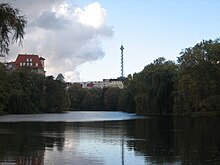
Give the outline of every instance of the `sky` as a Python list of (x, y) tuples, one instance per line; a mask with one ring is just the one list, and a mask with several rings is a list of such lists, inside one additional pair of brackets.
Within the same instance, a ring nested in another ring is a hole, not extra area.
[(37, 54), (45, 58), (46, 76), (52, 75), (55, 77), (61, 72), (64, 76), (66, 81), (74, 82), (83, 81), (100, 81), (104, 79), (121, 77), (121, 54), (120, 47), (122, 43), (124, 47), (124, 76), (140, 72), (146, 65), (151, 63), (159, 57), (164, 57), (168, 60), (176, 61), (181, 51), (188, 47), (192, 47), (197, 43), (203, 40), (215, 39), (220, 37), (220, 12), (219, 8), (220, 4), (220, 0), (118, 0), (37, 0), (0, 0), (3, 2), (8, 2), (22, 11), (22, 14), (26, 15), (28, 23), (26, 29), (22, 48), (15, 44), (11, 45), (9, 54), (6, 58), (7, 61), (13, 61), (17, 57), (18, 53)]

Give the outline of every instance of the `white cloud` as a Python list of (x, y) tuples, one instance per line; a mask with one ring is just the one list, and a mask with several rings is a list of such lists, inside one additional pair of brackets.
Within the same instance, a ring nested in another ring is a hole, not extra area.
[(77, 8), (74, 13), (78, 19), (78, 21), (84, 25), (92, 26), (93, 27), (98, 28), (102, 27), (105, 23), (106, 16), (106, 12), (104, 8), (102, 8), (100, 4), (97, 2), (95, 2), (91, 4), (82, 9), (81, 8)]
[(55, 78), (59, 73), (63, 73), (66, 77), (66, 81), (79, 81), (79, 74), (76, 70), (78, 66), (86, 62), (92, 61), (100, 59), (105, 55), (100, 45), (102, 39), (106, 37), (112, 37), (113, 33), (112, 28), (107, 25), (106, 22), (107, 13), (103, 7), (97, 2), (92, 3), (82, 8), (76, 6), (72, 6), (64, 0), (42, 0), (38, 1), (32, 0), (20, 0), (18, 1), (10, 1), (11, 4), (21, 9), (28, 19), (28, 25), (26, 30), (25, 39), (23, 44), (23, 48), (18, 48), (17, 44), (12, 46), (10, 51), (14, 59), (18, 53), (29, 53), (42, 55), (46, 60), (46, 65), (47, 75), (53, 74)]

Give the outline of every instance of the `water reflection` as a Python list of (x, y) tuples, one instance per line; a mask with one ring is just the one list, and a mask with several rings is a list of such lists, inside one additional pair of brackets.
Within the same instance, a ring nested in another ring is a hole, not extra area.
[(33, 122), (9, 123), (0, 123), (0, 163), (23, 164), (69, 164), (80, 165), (105, 164), (110, 165), (114, 164), (131, 165), (135, 164), (139, 165), (146, 164), (220, 164), (220, 127), (218, 123), (219, 118), (173, 118), (163, 117), (161, 118), (151, 118), (122, 121), (117, 121), (69, 123), (60, 122), (56, 123)]
[(219, 118), (173, 118), (161, 117), (159, 118), (150, 118), (146, 120), (136, 120), (134, 123), (134, 129), (129, 129), (129, 136), (137, 138), (145, 139), (145, 142), (139, 141), (129, 141), (128, 146), (134, 147), (135, 152), (145, 153), (146, 162), (156, 164), (168, 163), (171, 164), (213, 164), (220, 164), (220, 132)]

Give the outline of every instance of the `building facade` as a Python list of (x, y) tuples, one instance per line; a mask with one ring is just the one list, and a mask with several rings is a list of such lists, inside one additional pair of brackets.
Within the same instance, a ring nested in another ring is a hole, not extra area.
[(110, 87), (114, 88), (118, 88), (122, 89), (124, 88), (123, 81), (118, 79), (103, 79), (103, 81), (94, 81), (84, 82), (80, 82), (80, 83), (83, 89), (84, 88), (101, 88), (101, 89)]
[(29, 69), (35, 73), (38, 74), (45, 75), (46, 71), (44, 69), (44, 63), (45, 59), (42, 57), (37, 56), (39, 55), (29, 54), (19, 54), (14, 62), (12, 62), (6, 63), (6, 67), (9, 69), (18, 69), (24, 67), (28, 68)]

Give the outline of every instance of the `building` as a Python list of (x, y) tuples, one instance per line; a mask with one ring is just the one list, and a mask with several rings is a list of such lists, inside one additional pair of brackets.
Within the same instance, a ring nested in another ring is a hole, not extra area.
[(103, 79), (103, 81), (94, 81), (84, 82), (80, 82), (80, 83), (83, 89), (84, 88), (101, 88), (101, 89), (110, 87), (114, 88), (118, 88), (122, 89), (124, 88), (123, 81), (119, 79)]
[(13, 62), (6, 63), (6, 67), (9, 69), (18, 69), (24, 67), (28, 68), (34, 72), (34, 73), (39, 74), (45, 75), (46, 71), (44, 69), (44, 63), (45, 59), (42, 57), (37, 56), (39, 55), (29, 54), (20, 54), (16, 57), (18, 58)]

